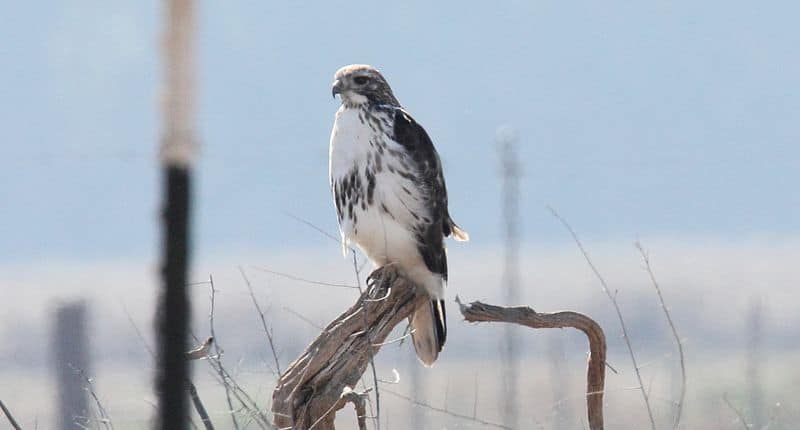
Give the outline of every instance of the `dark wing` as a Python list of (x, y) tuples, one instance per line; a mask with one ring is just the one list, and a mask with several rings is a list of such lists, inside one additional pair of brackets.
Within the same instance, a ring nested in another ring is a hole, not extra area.
[(423, 197), (425, 205), (429, 210), (429, 217), (420, 219), (415, 228), (419, 250), (429, 270), (442, 275), (443, 279), (447, 281), (447, 266), (446, 255), (443, 243), (443, 238), (451, 235), (456, 227), (449, 215), (447, 207), (447, 193), (440, 160), (431, 140), (425, 130), (407, 113), (401, 109), (396, 109), (394, 117), (394, 140), (405, 148), (416, 171), (414, 182)]

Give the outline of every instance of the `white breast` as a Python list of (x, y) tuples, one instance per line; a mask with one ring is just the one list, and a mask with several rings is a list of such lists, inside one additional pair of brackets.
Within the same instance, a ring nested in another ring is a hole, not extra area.
[(354, 166), (365, 162), (369, 148), (369, 141), (373, 130), (361, 123), (358, 117), (358, 109), (346, 109), (343, 105), (337, 112), (330, 140), (329, 167), (331, 180), (347, 174)]
[[(418, 251), (414, 228), (416, 217), (428, 216), (427, 210), (417, 194), (413, 182), (389, 170), (390, 165), (396, 172), (402, 170), (401, 162), (390, 152), (405, 150), (387, 135), (370, 127), (365, 120), (359, 119), (359, 109), (346, 109), (342, 107), (337, 113), (331, 136), (330, 147), (330, 176), (332, 185), (356, 171), (362, 184), (367, 184), (366, 171), (369, 159), (373, 160), (380, 154), (382, 169), (374, 172), (375, 186), (373, 203), (364, 207), (357, 205), (354, 209), (355, 220), (345, 215), (339, 222), (345, 252), (348, 243), (355, 243), (377, 266), (392, 263), (398, 264), (402, 270), (428, 288), (436, 297), (441, 295), (441, 279), (428, 271)], [(382, 154), (378, 153), (378, 145), (383, 146)]]

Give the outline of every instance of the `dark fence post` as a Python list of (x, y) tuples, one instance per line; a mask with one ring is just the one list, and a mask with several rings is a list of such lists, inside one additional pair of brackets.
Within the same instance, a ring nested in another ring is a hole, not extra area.
[[(502, 287), (504, 291), (504, 299), (507, 306), (517, 306), (521, 302), (519, 265), (520, 203), (520, 193), (519, 189), (521, 170), (517, 148), (518, 137), (516, 131), (508, 125), (498, 128), (496, 135), (497, 148), (501, 159), (503, 222), (505, 247), (502, 277)], [(519, 424), (519, 358), (521, 346), (519, 327), (507, 323), (503, 328), (503, 336), (501, 342), (501, 364), (502, 380), (500, 397), (498, 396), (499, 408), (502, 412), (505, 424), (516, 428)]]
[(90, 427), (88, 402), (83, 375), (91, 374), (90, 368), (89, 344), (87, 332), (87, 314), (86, 305), (83, 300), (59, 306), (55, 313), (54, 326), (52, 332), (52, 341), (58, 387), (58, 428), (64, 430), (73, 430)]
[(161, 429), (180, 430), (188, 428), (188, 410), (187, 381), (190, 373), (183, 353), (189, 349), (188, 338), (190, 319), (190, 305), (186, 287), (190, 254), (190, 225), (191, 167), (195, 153), (192, 118), (194, 85), (193, 74), (194, 0), (166, 0), (167, 11), (164, 45), (164, 127), (161, 145), (161, 157), (163, 181), (162, 290), (159, 302), (157, 330), (159, 341), (159, 372), (157, 384), (159, 400), (159, 425)]

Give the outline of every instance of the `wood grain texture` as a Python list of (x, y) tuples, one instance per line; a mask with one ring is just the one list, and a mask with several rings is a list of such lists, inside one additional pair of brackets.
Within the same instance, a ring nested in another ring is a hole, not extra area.
[(427, 305), (428, 297), (424, 292), (417, 294), (415, 286), (402, 277), (397, 277), (391, 270), (381, 268), (372, 273), (368, 288), (358, 299), (355, 304), (330, 323), (280, 377), (273, 393), (272, 409), (276, 427), (281, 428), (325, 430), (334, 429), (335, 412), (345, 406), (347, 392), (355, 388), (370, 361), (395, 326), (403, 321), (420, 305)]

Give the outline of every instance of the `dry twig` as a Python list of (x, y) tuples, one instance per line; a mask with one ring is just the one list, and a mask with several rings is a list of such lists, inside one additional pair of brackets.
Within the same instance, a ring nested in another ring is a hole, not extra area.
[(195, 385), (191, 380), (187, 380), (190, 397), (196, 410), (197, 411), (206, 430), (214, 430), (214, 427), (202, 402), (200, 398)]
[(722, 398), (725, 404), (736, 414), (738, 419), (745, 430), (749, 430), (751, 427), (747, 422), (744, 416), (740, 410), (732, 404), (728, 398), (727, 393), (724, 393)]
[(0, 399), (0, 407), (13, 428), (16, 430), (21, 430), (21, 428), (14, 418), (10, 411), (7, 408), (4, 403)]
[(276, 368), (276, 372), (279, 377), (281, 370), (273, 336), (272, 328), (268, 326), (265, 316), (255, 296), (252, 285), (243, 268), (240, 265), (239, 270), (248, 288), (249, 294), (254, 305), (260, 317), (262, 327), (267, 337), (268, 342)]
[[(211, 362), (223, 384), (225, 390), (226, 400), (228, 406), (231, 413), (231, 417), (234, 429), (239, 430), (239, 425), (234, 412), (231, 397), (230, 388), (225, 379), (221, 362), (221, 357), (222, 351), (217, 340), (213, 345), (215, 352), (216, 359)], [(214, 321), (215, 308), (216, 290), (212, 275), (209, 275), (210, 295), (209, 328), (211, 334), (211, 338), (217, 339)], [(219, 365), (216, 366), (213, 365), (214, 361)]]
[(276, 271), (269, 269), (263, 267), (253, 266), (253, 269), (271, 274), (295, 281), (308, 284), (332, 287), (351, 289), (360, 289), (360, 287), (346, 284), (335, 283), (313, 280), (300, 277)]
[(312, 327), (318, 330), (323, 330), (324, 327), (302, 314), (291, 308), (287, 306), (283, 306), (282, 308), (289, 313), (306, 323)]
[[(378, 382), (377, 373), (374, 360), (375, 351), (372, 350), (373, 347), (378, 346), (373, 343), (373, 339), (369, 337), (370, 347), (369, 355), (370, 359), (370, 366), (372, 373), (375, 392), (375, 397), (376, 413), (374, 418), (375, 420), (377, 430), (381, 429), (380, 420), (380, 392), (378, 386)], [(359, 291), (362, 294), (360, 271), (357, 261), (357, 255), (355, 251), (351, 250), (354, 271)], [(368, 307), (367, 303), (375, 301), (383, 300), (388, 296), (378, 296), (378, 298), (364, 299), (363, 315), (365, 326), (367, 325), (367, 315)], [(387, 295), (392, 291), (390, 286), (386, 293)], [(386, 342), (381, 342), (382, 346)]]
[(564, 311), (553, 313), (538, 313), (528, 307), (501, 307), (479, 302), (474, 302), (464, 305), (457, 299), (462, 314), (467, 322), (504, 322), (517, 324), (533, 328), (575, 328), (585, 333), (589, 341), (590, 353), (588, 362), (586, 395), (587, 401), (587, 412), (590, 429), (595, 430), (603, 429), (603, 401), (605, 374), (606, 346), (605, 336), (601, 327), (592, 319), (580, 313), (569, 311)]
[(462, 414), (449, 410), (446, 406), (443, 408), (437, 407), (396, 392), (390, 390), (384, 389), (384, 392), (396, 397), (404, 400), (414, 405), (450, 416), (454, 418), (476, 423), (488, 427), (507, 430), (511, 430), (511, 428), (503, 424), (488, 421), (477, 417), (475, 408), (472, 416)]
[(212, 275), (208, 277), (211, 291), (210, 299), (211, 303), (209, 317), (209, 321), (211, 336), (214, 340), (213, 345), (215, 350), (215, 354), (206, 356), (210, 365), (215, 372), (215, 376), (219, 382), (225, 389), (226, 400), (235, 430), (240, 428), (236, 415), (237, 411), (233, 407), (233, 398), (237, 400), (243, 409), (247, 412), (249, 417), (253, 418), (258, 426), (263, 429), (269, 429), (273, 428), (271, 423), (262, 410), (257, 404), (234, 379), (224, 366), (221, 360), (224, 351), (220, 348), (218, 340), (215, 333), (215, 326), (214, 322), (216, 290)]
[(83, 370), (70, 365), (70, 366), (75, 372), (81, 376), (85, 383), (84, 389), (88, 392), (94, 401), (100, 415), (98, 421), (102, 423), (107, 430), (114, 430), (113, 422), (102, 403), (93, 386), (92, 380)]
[[(187, 379), (186, 383), (192, 402), (206, 429), (207, 430), (214, 430), (214, 429), (203, 403), (198, 394), (195, 386), (191, 379)], [(206, 341), (197, 348), (187, 352), (185, 356), (189, 360), (207, 358), (211, 345), (213, 342), (213, 337), (209, 337)], [(123, 304), (123, 309), (138, 338), (153, 360), (155, 358), (155, 354), (144, 338), (141, 332), (127, 309)]]
[(679, 398), (675, 405), (676, 408), (673, 423), (673, 429), (678, 429), (681, 418), (686, 392), (687, 377), (686, 372), (685, 359), (682, 342), (679, 335), (668, 308), (665, 303), (660, 286), (656, 279), (651, 266), (648, 254), (639, 241), (635, 241), (635, 246), (639, 251), (645, 264), (645, 268), (658, 296), (660, 304), (669, 325), (679, 353), (679, 360), (681, 371), (681, 388)]
[[(264, 412), (258, 405), (256, 401), (240, 386), (216, 356), (209, 356), (208, 359), (213, 369), (217, 372), (214, 376), (217, 377), (218, 382), (224, 386), (240, 405), (242, 410), (246, 412), (246, 416), (251, 419), (262, 429), (275, 429)], [(230, 414), (238, 413), (231, 407)]]
[[(189, 392), (191, 400), (206, 430), (215, 430), (203, 403), (199, 396), (196, 387), (191, 379), (187, 378), (187, 388)], [(196, 348), (185, 353), (186, 360), (190, 361), (207, 358), (211, 349), (213, 342), (213, 337), (208, 337), (203, 343)]]

